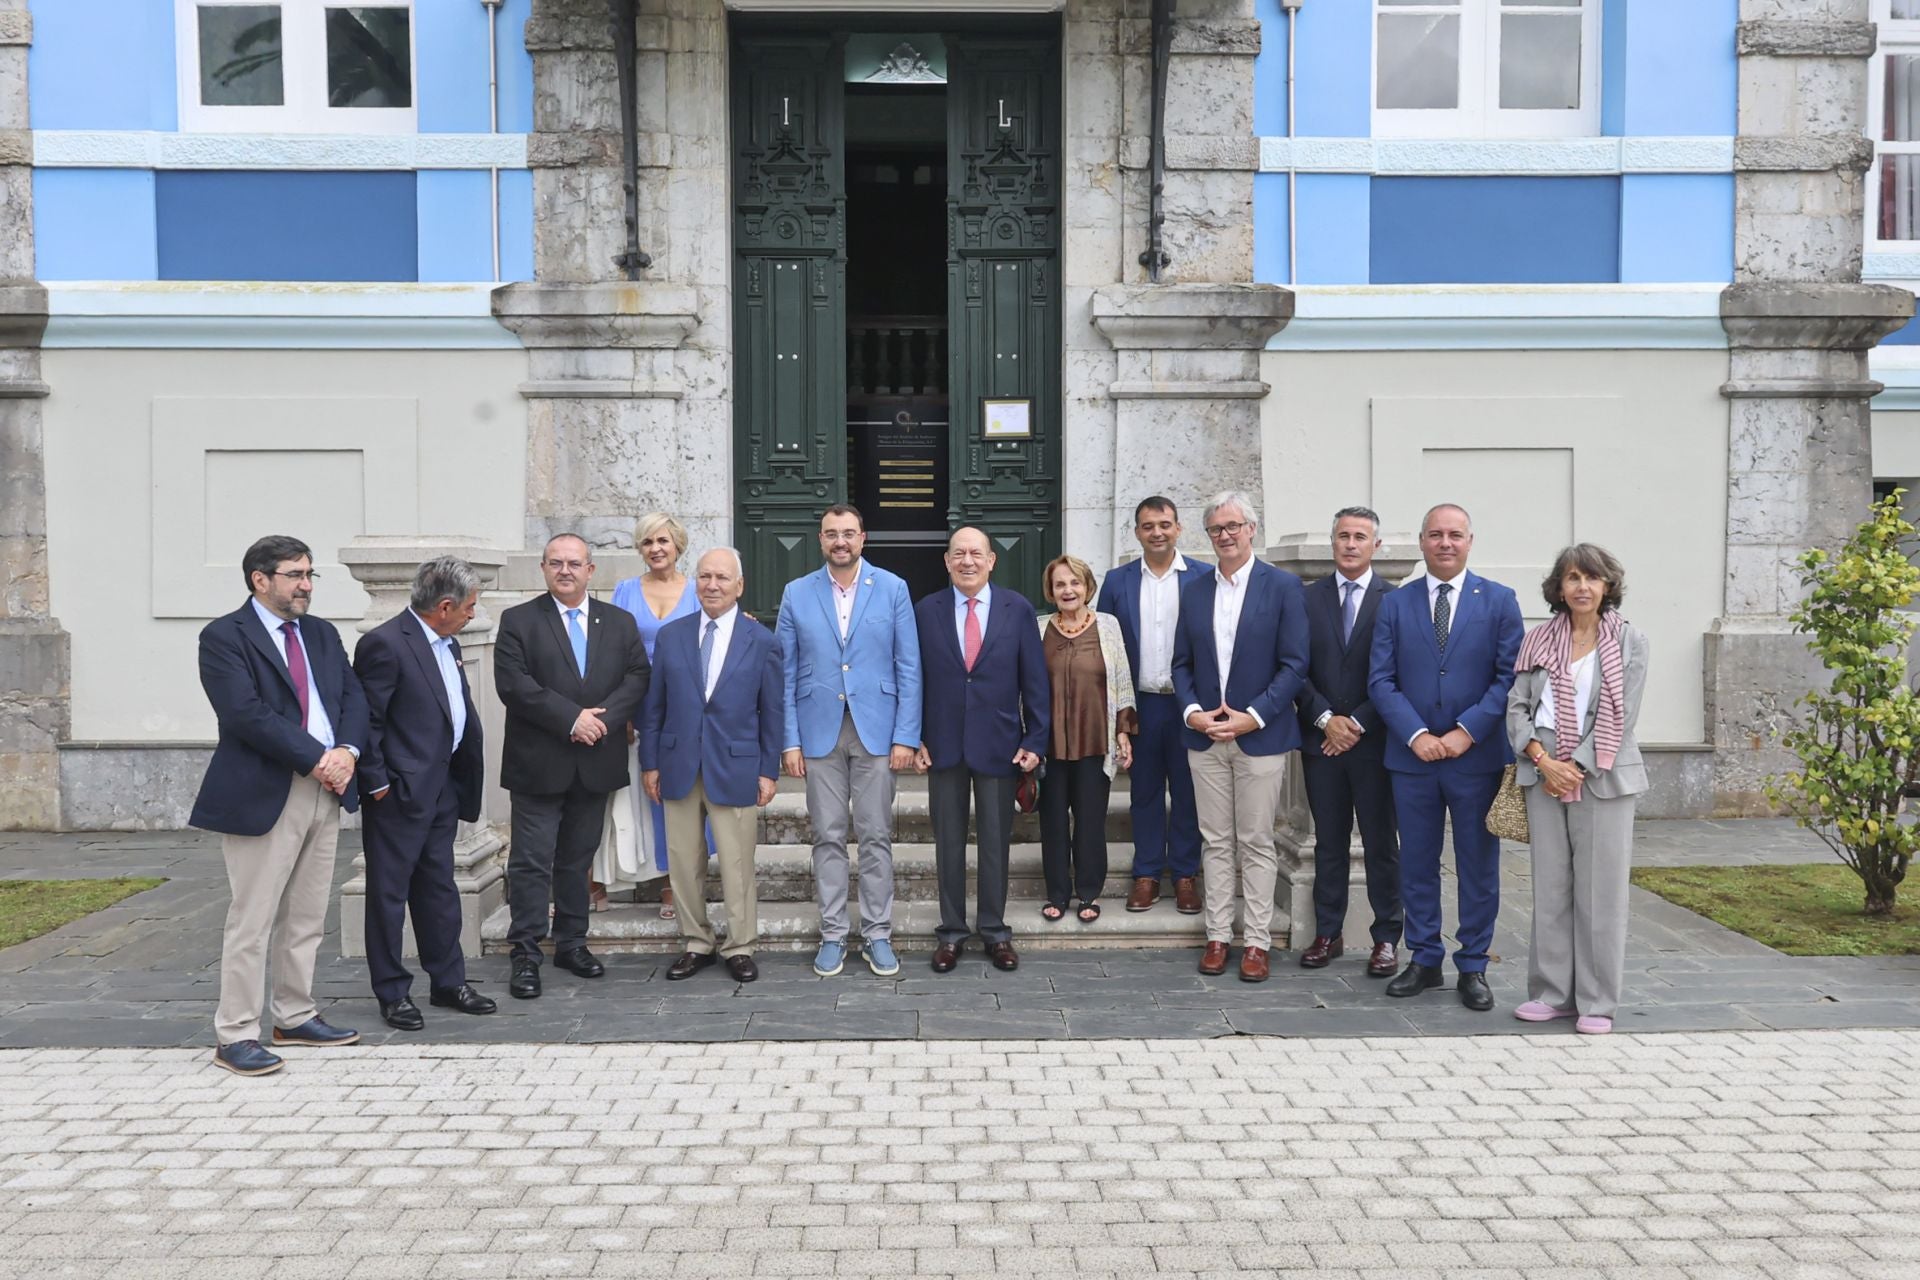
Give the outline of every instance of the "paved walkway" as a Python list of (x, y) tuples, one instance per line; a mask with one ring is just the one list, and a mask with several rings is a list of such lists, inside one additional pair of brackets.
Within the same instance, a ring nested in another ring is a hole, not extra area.
[(0, 1276), (223, 1280), (383, 1280), (402, 1277), (871, 1275), (890, 1277), (1053, 1275), (1266, 1276), (1322, 1280), (1905, 1280), (1920, 1272), (1920, 1031), (1695, 1032), (1660, 1036), (1294, 1040), (673, 1045), (421, 1046), (309, 1051), (276, 1078), (239, 1081), (186, 1050), (36, 1050), (0, 1054)]

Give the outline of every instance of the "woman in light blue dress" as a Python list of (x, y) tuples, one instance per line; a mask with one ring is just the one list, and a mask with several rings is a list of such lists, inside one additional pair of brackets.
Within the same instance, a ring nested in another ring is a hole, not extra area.
[[(692, 614), (700, 608), (691, 577), (677, 567), (688, 546), (688, 533), (676, 518), (656, 511), (642, 516), (635, 525), (634, 542), (647, 571), (617, 583), (612, 602), (633, 615), (650, 661), (659, 629), (670, 621)], [(623, 889), (666, 876), (668, 863), (663, 809), (649, 801), (640, 782), (641, 771), (630, 728), (630, 786), (610, 798), (608, 824), (594, 862), (595, 904), (604, 903), (606, 889)], [(675, 917), (671, 888), (662, 888), (661, 918)]]

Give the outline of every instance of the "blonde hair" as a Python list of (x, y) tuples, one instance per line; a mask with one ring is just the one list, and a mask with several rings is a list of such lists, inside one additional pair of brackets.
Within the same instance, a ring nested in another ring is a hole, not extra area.
[(1095, 577), (1090, 566), (1086, 561), (1071, 555), (1063, 554), (1048, 562), (1045, 568), (1042, 582), (1044, 599), (1049, 604), (1056, 604), (1053, 581), (1056, 568), (1065, 566), (1082, 582), (1088, 601), (1086, 607), (1091, 608), (1096, 589)]
[(633, 541), (636, 552), (646, 539), (663, 530), (668, 534), (675, 546), (676, 560), (685, 554), (689, 543), (689, 533), (678, 520), (666, 513), (655, 511), (643, 515), (638, 519), (634, 528)]

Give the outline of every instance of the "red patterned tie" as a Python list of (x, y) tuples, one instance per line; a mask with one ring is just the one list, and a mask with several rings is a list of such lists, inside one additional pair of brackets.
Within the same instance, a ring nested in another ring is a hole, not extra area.
[(982, 646), (982, 634), (977, 612), (977, 598), (969, 598), (967, 602), (967, 614), (964, 626), (964, 659), (967, 670), (973, 669)]
[(288, 672), (295, 690), (301, 711), (301, 724), (303, 729), (308, 728), (309, 704), (309, 681), (307, 665), (298, 630), (293, 622), (287, 620), (280, 628), (284, 635)]

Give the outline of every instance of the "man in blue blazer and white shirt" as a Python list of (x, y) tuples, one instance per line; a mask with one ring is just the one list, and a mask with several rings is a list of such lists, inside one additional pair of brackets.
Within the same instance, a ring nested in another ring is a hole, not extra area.
[(237, 611), (209, 623), (199, 635), (199, 676), (218, 720), (218, 741), (189, 820), (194, 827), (219, 832), (232, 894), (223, 940), (214, 1062), (240, 1075), (263, 1075), (281, 1069), (282, 1060), (259, 1044), (271, 946), (273, 1044), (320, 1046), (353, 1043), (359, 1033), (328, 1025), (318, 1014), (311, 987), (332, 881), (341, 811), (358, 809), (356, 767), (368, 734), (367, 704), (334, 626), (308, 614), (316, 575), (308, 546), (296, 538), (277, 535), (259, 539), (246, 551), (241, 568), (251, 596)]
[(1017, 968), (1018, 960), (1005, 919), (1011, 827), (1018, 776), (1039, 766), (1050, 728), (1050, 686), (1035, 610), (1021, 594), (989, 583), (996, 556), (986, 533), (964, 526), (951, 534), (945, 560), (952, 587), (927, 595), (915, 608), (923, 677), (922, 742), (915, 765), (927, 772), (941, 915), (931, 967), (942, 974), (955, 968), (970, 932), (966, 909), (966, 840), (971, 792), (978, 854), (977, 926), (992, 964), (1003, 971)]
[[(783, 668), (779, 644), (772, 632), (737, 608), (745, 581), (738, 551), (724, 547), (707, 551), (696, 564), (695, 585), (702, 611), (666, 624), (657, 634), (651, 680), (640, 714), (639, 751), (643, 785), (650, 799), (664, 807), (671, 882), (686, 949), (665, 974), (670, 982), (689, 978), (722, 956), (735, 982), (756, 981), (757, 893), (754, 866), (758, 808), (768, 805), (775, 794), (784, 717)], [(723, 948), (709, 920), (706, 898), (709, 829), (728, 916), (728, 936)]]
[(1183, 557), (1177, 549), (1182, 529), (1174, 502), (1156, 494), (1136, 505), (1134, 531), (1143, 555), (1110, 571), (1102, 584), (1097, 609), (1117, 618), (1136, 687), (1139, 731), (1133, 739), (1130, 773), (1130, 804), (1134, 853), (1128, 911), (1149, 911), (1160, 897), (1162, 877), (1171, 872), (1178, 912), (1199, 914), (1200, 840), (1180, 706), (1173, 692), (1171, 669), (1181, 592), (1186, 585), (1210, 573), (1211, 565)]
[(863, 560), (864, 519), (855, 507), (837, 503), (823, 514), (819, 535), (825, 565), (785, 587), (776, 627), (784, 662), (784, 772), (806, 780), (808, 810), (815, 837), (812, 858), (822, 925), (814, 972), (831, 977), (843, 969), (849, 934), (849, 825), (858, 842), (863, 949), (868, 966), (879, 976), (897, 975), (900, 965), (891, 945), (894, 881), (891, 845), (896, 771), (913, 768), (922, 717), (920, 660), (909, 592), (902, 579)]
[(1206, 943), (1199, 969), (1207, 977), (1225, 973), (1233, 931), (1235, 890), (1244, 898), (1242, 981), (1267, 980), (1278, 863), (1273, 833), (1287, 755), (1301, 746), (1295, 706), (1308, 666), (1308, 632), (1299, 577), (1253, 558), (1259, 516), (1250, 496), (1226, 491), (1206, 506), (1202, 522), (1218, 558), (1215, 570), (1183, 590), (1172, 672), (1176, 696), (1182, 707), (1202, 845)]
[(1506, 703), (1523, 634), (1522, 615), (1512, 589), (1470, 573), (1466, 566), (1473, 539), (1469, 514), (1457, 504), (1440, 504), (1426, 513), (1420, 534), (1426, 571), (1383, 600), (1374, 631), (1369, 692), (1387, 730), (1386, 767), (1390, 771), (1400, 838), (1401, 886), (1410, 963), (1387, 987), (1388, 995), (1406, 997), (1442, 984), (1441, 856), (1447, 817), (1451, 816), (1458, 889), (1457, 987), (1462, 1004), (1479, 1012), (1493, 1008), (1493, 999), (1485, 974), (1499, 900), (1499, 841), (1486, 830), (1485, 819), (1512, 753), (1505, 730)]

